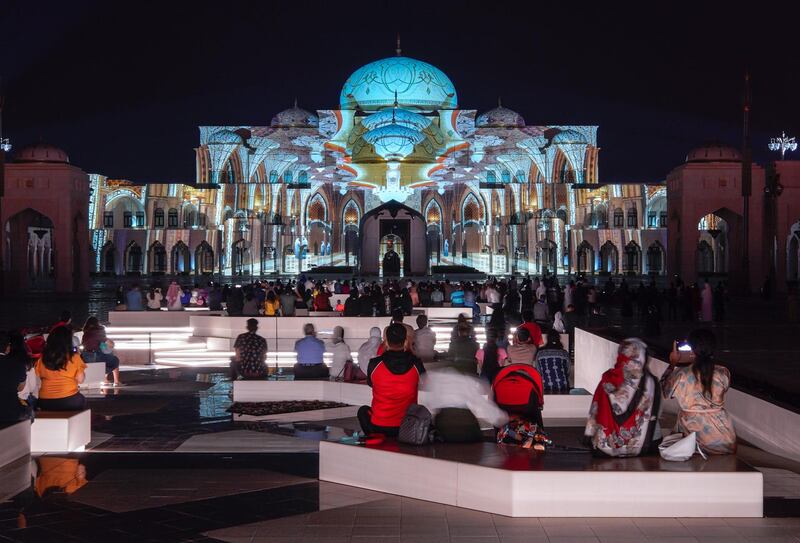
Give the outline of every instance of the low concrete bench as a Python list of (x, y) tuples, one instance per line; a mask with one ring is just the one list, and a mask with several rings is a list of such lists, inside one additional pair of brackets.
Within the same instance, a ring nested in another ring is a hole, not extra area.
[(27, 420), (5, 425), (0, 428), (0, 462), (0, 467), (4, 466), (13, 462), (21, 457), (29, 455), (31, 451), (31, 424), (29, 420)]
[(100, 388), (105, 381), (106, 374), (105, 371), (105, 362), (92, 362), (86, 364), (85, 377), (84, 381), (80, 386), (81, 389), (95, 389)]
[[(372, 400), (372, 389), (365, 384), (348, 383), (323, 380), (303, 380), (299, 381), (289, 380), (238, 380), (233, 382), (233, 401), (238, 402), (255, 402), (305, 400), (334, 401), (354, 405), (369, 405)], [(544, 408), (542, 414), (546, 424), (559, 421), (585, 422), (591, 404), (592, 396), (584, 390), (578, 389), (569, 394), (545, 394)], [(425, 406), (428, 392), (421, 390), (418, 397), (419, 403)]]
[(446, 443), (421, 446), (404, 445), (388, 438), (384, 443), (366, 446), (327, 441), (320, 442), (319, 459), (319, 480), (513, 517), (618, 517), (623, 510), (627, 516), (646, 517), (761, 517), (763, 513), (763, 474), (732, 456), (713, 456), (706, 460), (697, 455), (687, 462), (667, 462), (658, 457), (595, 459), (587, 452), (568, 453), (552, 451), (540, 452), (515, 446), (490, 443)]
[(35, 419), (31, 427), (30, 436), (31, 452), (76, 452), (83, 451), (85, 447), (91, 440), (91, 409), (80, 411), (40, 411), (36, 413)]

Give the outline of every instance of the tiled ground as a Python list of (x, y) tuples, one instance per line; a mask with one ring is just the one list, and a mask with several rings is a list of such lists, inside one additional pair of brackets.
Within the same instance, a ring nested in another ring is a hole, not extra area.
[[(681, 542), (800, 541), (800, 476), (796, 465), (760, 455), (756, 465), (764, 465), (767, 514), (795, 518), (738, 519), (634, 519), (631, 511), (620, 511), (620, 519), (512, 519), (317, 481), (317, 442), (324, 438), (335, 438), (356, 427), (352, 412), (346, 408), (325, 413), (281, 415), (279, 422), (235, 421), (228, 412), (230, 384), (217, 372), (190, 370), (134, 371), (123, 375), (130, 386), (105, 395), (93, 393), (90, 403), (93, 413), (93, 440), (88, 452), (77, 455), (38, 457), (0, 470), (0, 495), (12, 495), (0, 504), (0, 541), (130, 542), (215, 541), (266, 543), (313, 542), (474, 542), (663, 541)], [(570, 432), (561, 435), (553, 429), (553, 437), (566, 444)]]
[[(409, 543), (430, 543), (450, 541), (454, 543), (593, 542), (669, 542), (673, 543), (738, 541), (759, 542), (800, 541), (800, 519), (668, 519), (634, 518), (605, 519), (595, 518), (534, 518), (516, 519), (399, 497), (372, 493), (359, 496), (364, 502), (306, 514), (209, 531), (206, 536), (231, 543), (287, 543), (297, 541)], [(340, 489), (329, 483), (320, 483), (320, 493), (346, 493), (347, 489)]]

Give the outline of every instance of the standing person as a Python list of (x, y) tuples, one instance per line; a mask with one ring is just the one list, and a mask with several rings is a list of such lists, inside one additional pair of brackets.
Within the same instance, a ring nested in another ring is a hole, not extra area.
[(700, 295), (701, 299), (701, 317), (703, 322), (711, 322), (713, 319), (712, 308), (713, 310), (713, 292), (711, 286), (707, 280)]
[(357, 289), (354, 289), (344, 303), (343, 316), (348, 317), (355, 317), (359, 316), (361, 300)]
[(0, 423), (12, 423), (31, 418), (31, 409), (22, 404), (18, 394), (25, 388), (27, 377), (27, 363), (24, 352), (13, 352), (10, 334), (0, 331)]
[(78, 385), (84, 381), (86, 365), (73, 346), (72, 331), (65, 327), (58, 327), (50, 333), (41, 356), (36, 363), (36, 373), (41, 381), (39, 393), (38, 407), (44, 410), (63, 411), (83, 410), (86, 406), (86, 399), (78, 390)]
[(436, 351), (435, 352), (436, 334), (428, 325), (428, 319), (426, 314), (419, 314), (416, 319), (416, 323), (418, 327), (414, 332), (413, 351), (424, 363), (431, 362), (435, 359)]
[[(86, 319), (83, 329), (83, 334), (82, 338), (83, 352), (82, 356), (85, 361), (93, 359), (94, 361), (105, 364), (105, 375), (106, 383), (117, 387), (124, 386), (120, 379), (120, 373), (119, 368), (120, 362), (118, 357), (113, 354), (113, 343), (107, 338), (105, 327), (101, 325), (96, 317), (92, 316)], [(112, 382), (107, 378), (112, 375)]]
[(669, 358), (670, 366), (662, 376), (661, 381), (665, 398), (676, 398), (680, 407), (675, 431), (687, 435), (692, 432), (696, 432), (697, 441), (703, 451), (709, 454), (732, 454), (736, 452), (736, 437), (732, 421), (724, 407), (726, 393), (730, 386), (731, 379), (729, 370), (723, 366), (716, 364), (715, 351), (716, 342), (713, 333), (708, 330), (699, 329), (690, 333), (688, 340), (691, 351), (682, 356), (674, 342)]
[(550, 321), (550, 314), (548, 305), (545, 296), (541, 296), (534, 305), (533, 310), (533, 319), (539, 327), (549, 327)]
[[(228, 316), (239, 316), (243, 315), (244, 305), (244, 293), (241, 285), (237, 285), (232, 288), (228, 297), (226, 308)], [(179, 300), (177, 304), (181, 304)]]
[(222, 311), (222, 300), (223, 294), (218, 284), (214, 284), (209, 292), (208, 291), (207, 304), (210, 311)]
[(650, 452), (655, 448), (656, 441), (661, 435), (658, 427), (659, 403), (661, 392), (658, 380), (647, 369), (646, 344), (637, 338), (629, 338), (620, 343), (615, 366), (603, 374), (594, 394), (584, 435), (596, 453), (601, 456), (628, 457)]
[(252, 379), (265, 379), (268, 374), (266, 363), (266, 358), (268, 347), (266, 339), (257, 334), (258, 326), (258, 319), (251, 318), (246, 321), (247, 332), (238, 335), (234, 343), (235, 355), (231, 361), (231, 378), (236, 379), (240, 377), (245, 380)]
[(280, 301), (281, 312), (283, 316), (294, 316), (295, 314), (296, 302), (297, 298), (291, 286), (287, 285), (280, 295)]
[(295, 380), (327, 379), (329, 376), (329, 368), (324, 364), (323, 357), (325, 350), (325, 344), (316, 337), (316, 332), (313, 324), (307, 323), (303, 327), (304, 337), (296, 341), (294, 349), (297, 354), (297, 362), (294, 366), (294, 376)]
[(126, 305), (128, 311), (141, 311), (144, 309), (143, 304), (143, 299), (141, 290), (139, 288), (138, 284), (134, 284), (131, 289), (127, 292), (126, 297)]
[(344, 329), (340, 325), (333, 328), (332, 344), (328, 350), (333, 354), (330, 372), (337, 380), (343, 378), (345, 367), (348, 361), (352, 361), (351, 349), (348, 344), (344, 341)]
[(368, 435), (378, 433), (390, 436), (398, 435), (400, 425), (409, 406), (417, 402), (420, 377), (425, 371), (424, 365), (418, 358), (403, 348), (406, 342), (406, 330), (400, 323), (392, 323), (386, 331), (387, 350), (382, 354), (370, 360), (367, 372), (367, 383), (372, 389), (372, 401), (370, 406), (362, 406), (358, 411), (358, 419), (363, 431)]

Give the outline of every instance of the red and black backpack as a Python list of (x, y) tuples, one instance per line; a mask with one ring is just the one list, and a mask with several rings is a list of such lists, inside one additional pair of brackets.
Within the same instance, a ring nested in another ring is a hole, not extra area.
[(492, 389), (495, 403), (509, 414), (522, 416), (542, 426), (541, 411), (544, 401), (542, 379), (538, 371), (532, 366), (525, 364), (512, 364), (502, 368), (497, 374), (492, 385)]

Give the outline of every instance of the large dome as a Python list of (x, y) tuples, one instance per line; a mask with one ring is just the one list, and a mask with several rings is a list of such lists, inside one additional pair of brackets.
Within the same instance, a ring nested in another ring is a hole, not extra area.
[(742, 158), (741, 153), (737, 148), (726, 144), (716, 142), (712, 142), (693, 149), (687, 154), (686, 162), (741, 162)]
[(14, 159), (18, 162), (36, 162), (59, 163), (69, 163), (69, 158), (65, 151), (52, 145), (44, 143), (36, 143), (22, 148), (16, 154)]
[(276, 114), (271, 121), (271, 126), (276, 127), (317, 127), (319, 124), (318, 116), (297, 106), (296, 100), (293, 107), (282, 111)]
[(511, 128), (516, 127), (520, 128), (525, 127), (525, 120), (519, 113), (504, 107), (499, 103), (497, 107), (478, 116), (475, 123), (476, 127), (496, 127)]
[(366, 111), (374, 111), (393, 106), (396, 98), (399, 107), (412, 110), (425, 111), (457, 108), (457, 94), (452, 82), (441, 70), (425, 62), (402, 56), (396, 56), (372, 62), (356, 70), (346, 81), (340, 94), (340, 108), (345, 109), (360, 109)]

